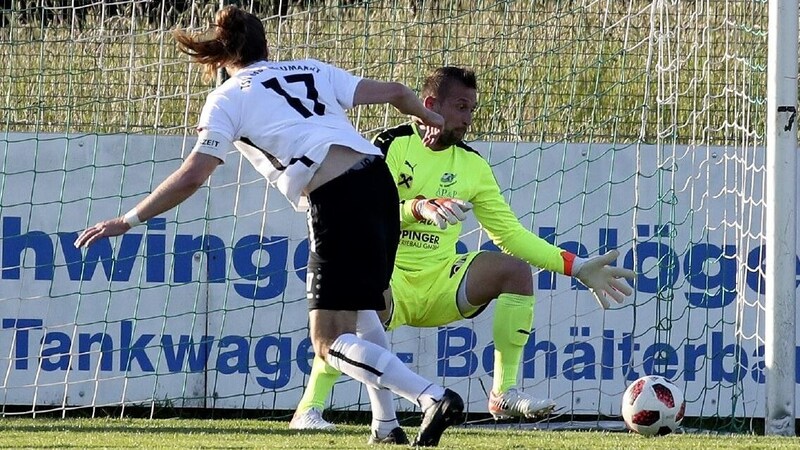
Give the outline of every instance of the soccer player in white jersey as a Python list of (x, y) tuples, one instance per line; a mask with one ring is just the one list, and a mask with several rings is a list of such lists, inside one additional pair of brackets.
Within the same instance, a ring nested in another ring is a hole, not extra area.
[[(385, 309), (383, 291), (388, 287), (399, 239), (398, 193), (380, 150), (360, 135), (347, 118), (344, 110), (358, 105), (386, 103), (426, 124), (425, 142), (434, 143), (445, 122), (440, 115), (424, 107), (413, 91), (403, 84), (356, 77), (339, 68), (314, 60), (268, 62), (268, 50), (263, 24), (257, 17), (231, 5), (218, 12), (210, 37), (179, 32), (175, 36), (183, 51), (204, 67), (208, 76), (223, 67), (231, 77), (209, 95), (199, 119), (197, 144), (180, 167), (124, 216), (106, 220), (86, 229), (76, 238), (75, 247), (87, 247), (103, 238), (120, 235), (139, 224), (180, 204), (204, 183), (233, 146), (240, 151), (267, 180), (287, 197), (297, 210), (308, 204), (309, 254), (307, 285), (311, 341), (316, 354), (336, 369), (365, 384), (371, 392), (388, 389), (419, 406), (424, 414), (414, 445), (436, 447), (445, 429), (462, 421), (464, 404), (459, 395), (417, 375), (387, 349), (387, 338), (376, 311)], [(354, 234), (360, 239), (347, 239)]]
[[(495, 418), (518, 417), (536, 418), (548, 415), (556, 404), (550, 399), (535, 397), (518, 387), (518, 374), (524, 349), (533, 323), (535, 304), (531, 266), (574, 277), (589, 288), (604, 309), (610, 307), (612, 301), (621, 302), (633, 292), (623, 279), (634, 279), (635, 272), (612, 265), (619, 255), (616, 250), (590, 258), (582, 258), (542, 239), (521, 224), (504, 198), (487, 161), (462, 140), (470, 126), (477, 101), (477, 80), (472, 70), (458, 67), (440, 67), (427, 77), (421, 91), (424, 104), (444, 117), (445, 125), (437, 142), (427, 145), (423, 143), (426, 129), (412, 124), (403, 124), (383, 131), (373, 140), (386, 155), (386, 160), (397, 186), (401, 203), (401, 238), (387, 300), (387, 308), (380, 314), (389, 330), (402, 326), (436, 327), (479, 315), (491, 301), (495, 303), (492, 333), (495, 346), (492, 389), (489, 394), (488, 410)], [(320, 417), (325, 401), (339, 373), (319, 359), (315, 359), (307, 388), (290, 425), (294, 429), (330, 429), (334, 426)], [(502, 252), (480, 251), (458, 254), (456, 247), (468, 209), (472, 211), (480, 225)], [(392, 394), (384, 391), (372, 401), (373, 434), (403, 435), (393, 408)]]

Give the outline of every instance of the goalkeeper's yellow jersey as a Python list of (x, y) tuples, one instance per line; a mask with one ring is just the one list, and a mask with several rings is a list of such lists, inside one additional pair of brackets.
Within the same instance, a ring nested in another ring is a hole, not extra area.
[(570, 275), (574, 255), (554, 246), (522, 226), (501, 193), (490, 166), (477, 151), (462, 142), (440, 151), (434, 151), (424, 145), (418, 128), (410, 123), (384, 130), (373, 141), (383, 152), (398, 189), (401, 205), (401, 236), (395, 265), (399, 270), (412, 271), (422, 270), (432, 264), (451, 259), (456, 252), (456, 244), (462, 231), (462, 224), (450, 225), (443, 231), (433, 223), (417, 221), (411, 212), (409, 200), (417, 198), (451, 197), (469, 201), (474, 205), (473, 211), (478, 221), (491, 239), (503, 252), (511, 254), (526, 261), (533, 266), (564, 274)]

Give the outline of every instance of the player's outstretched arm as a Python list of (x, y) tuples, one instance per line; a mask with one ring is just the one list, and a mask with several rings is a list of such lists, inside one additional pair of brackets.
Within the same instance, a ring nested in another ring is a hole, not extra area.
[(572, 271), (572, 275), (589, 288), (603, 309), (608, 309), (611, 305), (608, 295), (617, 303), (622, 303), (626, 297), (632, 295), (633, 291), (623, 278), (633, 281), (636, 275), (634, 271), (609, 265), (619, 257), (619, 252), (615, 249), (602, 255), (586, 259), (574, 259)]
[(207, 179), (220, 162), (218, 158), (203, 153), (193, 152), (184, 162), (178, 170), (173, 173), (133, 209), (123, 216), (99, 222), (80, 233), (74, 244), (76, 248), (87, 247), (103, 238), (117, 236), (123, 234), (135, 226), (178, 205), (195, 192)]
[(396, 82), (385, 82), (365, 78), (360, 81), (355, 91), (353, 101), (354, 106), (359, 105), (387, 103), (395, 107), (400, 112), (414, 117), (416, 121), (426, 126), (425, 133), (422, 140), (425, 145), (431, 145), (437, 140), (444, 125), (444, 119), (438, 113), (426, 108), (414, 92), (404, 84)]

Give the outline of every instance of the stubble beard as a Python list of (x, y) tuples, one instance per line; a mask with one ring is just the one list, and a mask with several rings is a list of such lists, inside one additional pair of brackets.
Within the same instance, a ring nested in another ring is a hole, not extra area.
[(448, 130), (442, 132), (437, 141), (438, 144), (444, 147), (449, 147), (458, 143), (462, 141), (465, 133), (455, 130)]

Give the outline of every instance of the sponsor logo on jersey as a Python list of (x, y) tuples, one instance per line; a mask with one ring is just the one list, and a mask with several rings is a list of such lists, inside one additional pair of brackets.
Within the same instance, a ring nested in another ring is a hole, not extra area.
[(413, 180), (413, 176), (403, 173), (399, 173), (398, 187), (405, 187), (406, 189), (410, 189)]
[(440, 236), (431, 233), (408, 230), (402, 230), (400, 238), (401, 245), (426, 249), (438, 249)]
[(456, 174), (453, 173), (445, 172), (442, 176), (440, 180), (440, 186), (443, 187), (448, 187), (453, 185), (456, 181)]
[(398, 183), (398, 187), (405, 187), (406, 189), (410, 189), (413, 181), (413, 175), (416, 165), (413, 165), (406, 160), (404, 163), (404, 165), (411, 169), (411, 174), (401, 172), (398, 177), (399, 178)]
[(440, 186), (436, 191), (435, 195), (438, 197), (459, 198), (459, 194), (458, 196), (459, 191), (446, 187)]

